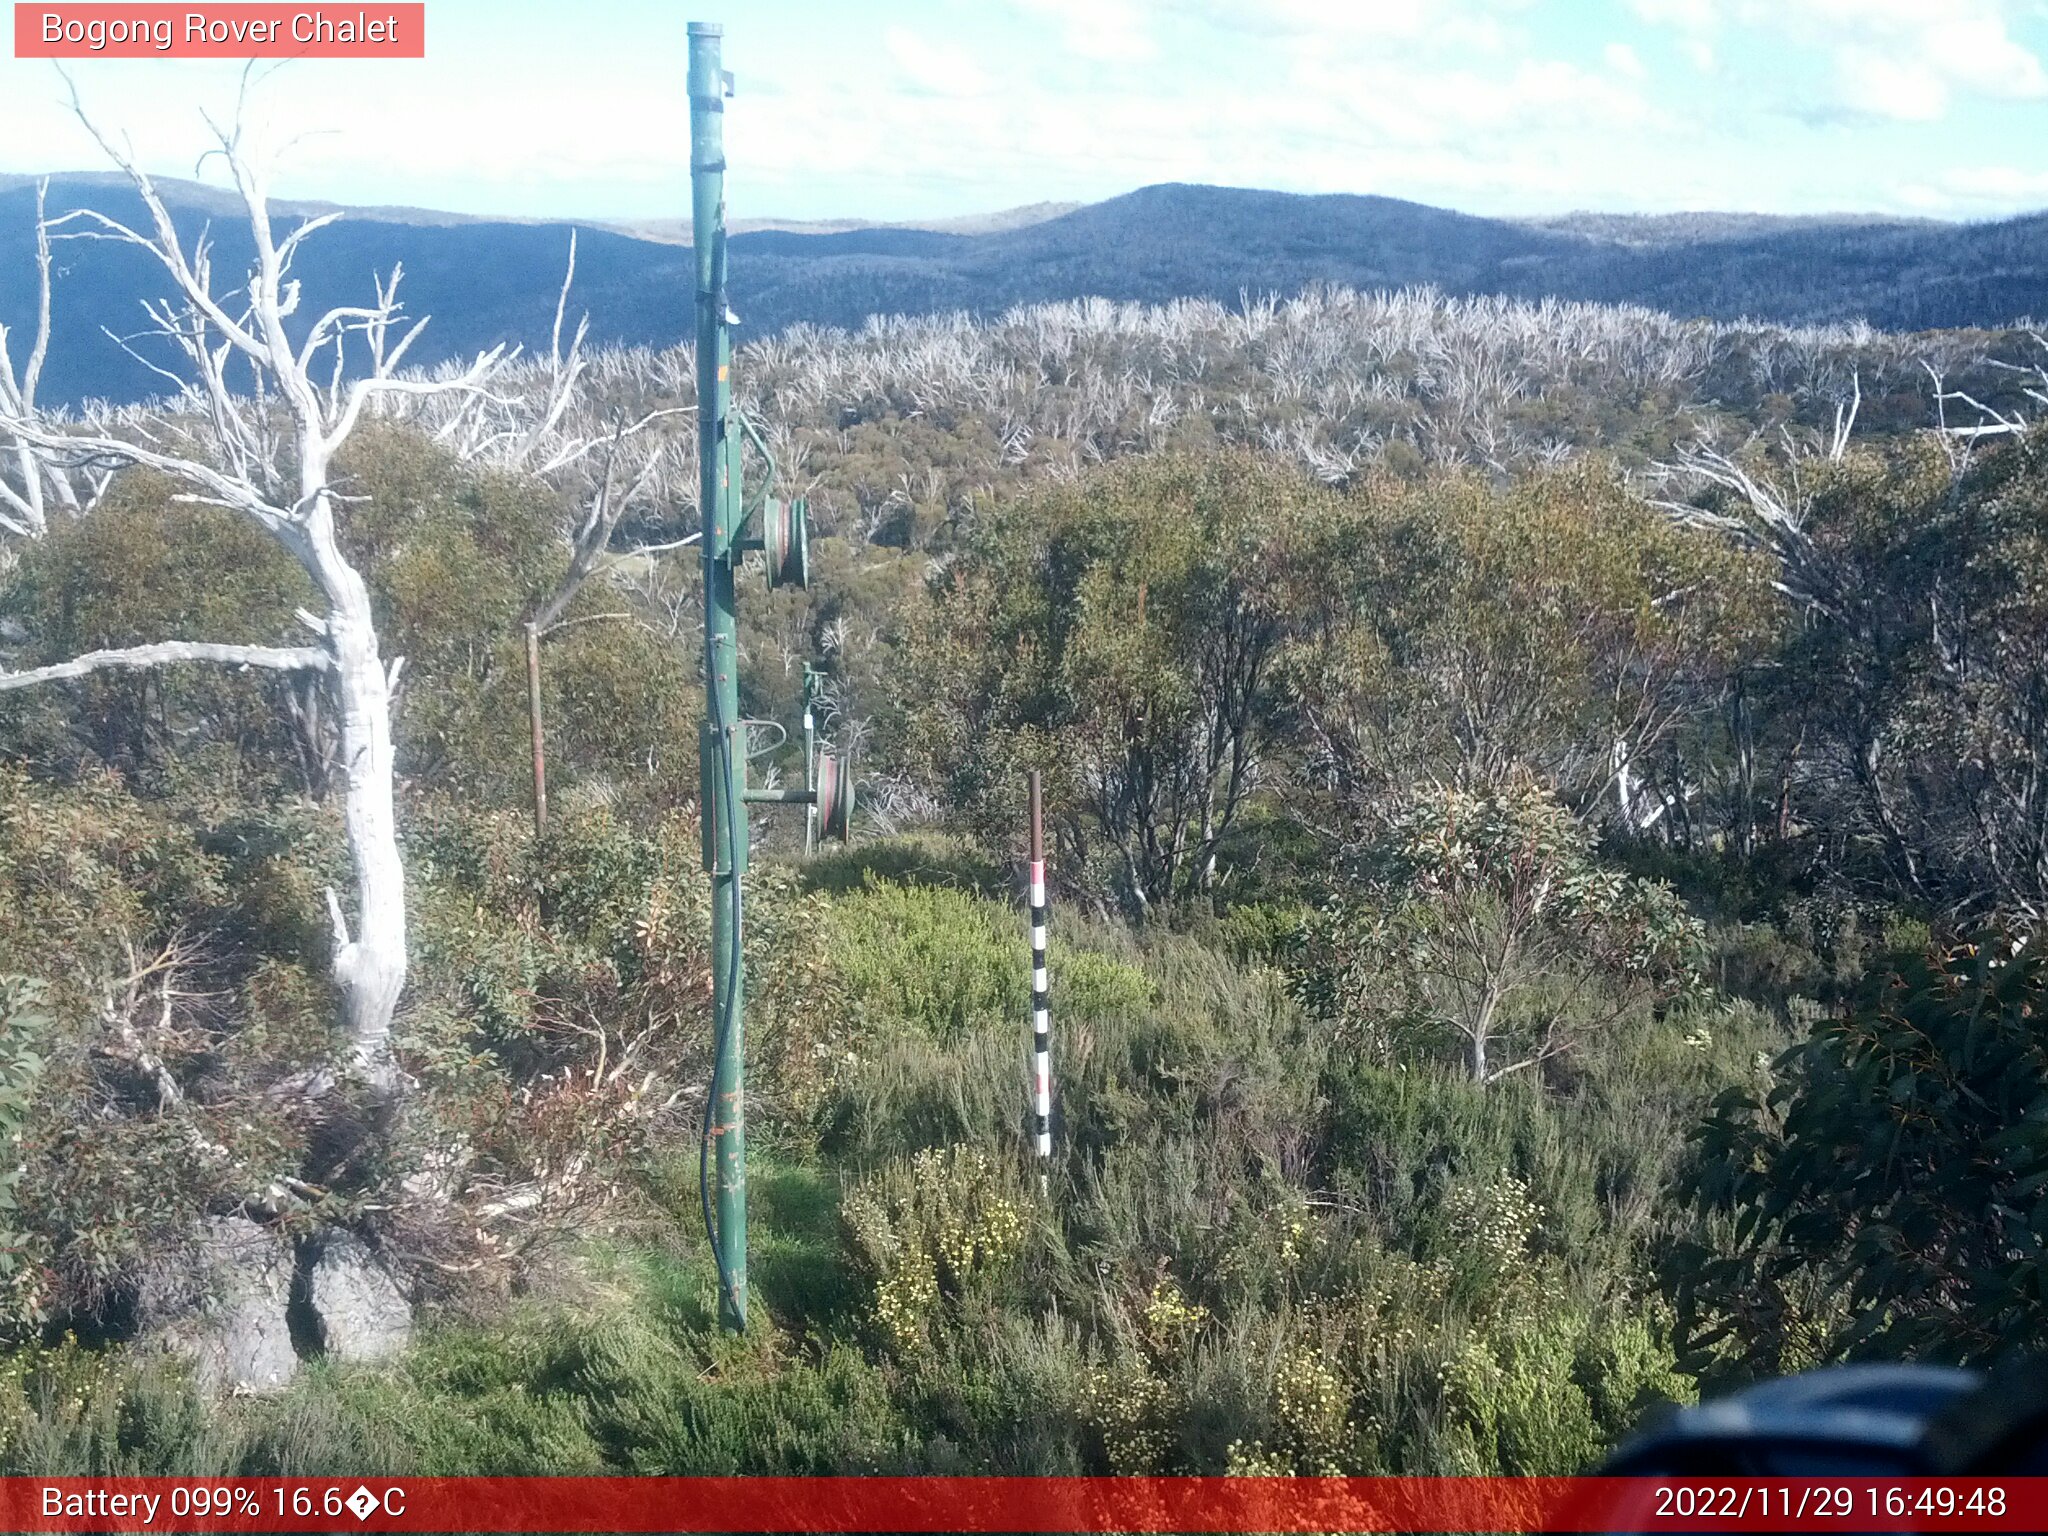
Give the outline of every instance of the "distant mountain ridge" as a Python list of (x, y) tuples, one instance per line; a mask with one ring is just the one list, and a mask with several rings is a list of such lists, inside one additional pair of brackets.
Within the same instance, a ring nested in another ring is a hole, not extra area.
[[(854, 327), (875, 313), (996, 312), (1015, 304), (1093, 295), (1135, 301), (1295, 292), (1316, 283), (1641, 304), (1685, 316), (1809, 323), (1862, 319), (1886, 328), (1998, 326), (2048, 311), (2048, 213), (1973, 225), (1853, 215), (1787, 218), (1744, 214), (1570, 215), (1547, 219), (1497, 220), (1380, 196), (1302, 194), (1166, 183), (1086, 206), (1037, 205), (944, 226), (793, 224), (734, 233), (731, 244), (732, 304), (753, 336), (801, 323)], [(435, 317), (414, 356), (428, 363), (502, 342), (545, 346), (572, 225), (397, 209), (356, 209), (301, 250), (306, 311), (364, 296), (373, 275), (403, 260), (408, 311)], [(55, 341), (45, 378), (46, 400), (142, 399), (161, 383), (100, 332), (133, 328), (142, 298), (164, 287), (140, 251), (101, 241), (61, 246)], [(587, 310), (598, 342), (668, 345), (690, 331), (690, 253), (658, 220), (652, 238), (579, 223), (575, 310)], [(32, 316), (34, 180), (0, 176), (0, 324), (19, 328)], [(161, 184), (187, 236), (210, 225), (218, 273), (239, 272), (250, 244), (231, 194), (194, 183)], [(132, 221), (141, 205), (115, 176), (54, 176), (51, 212), (87, 205)], [(285, 226), (336, 205), (278, 202), (274, 214)]]
[(1843, 212), (1795, 215), (1694, 211), (1653, 214), (1617, 214), (1592, 211), (1577, 211), (1563, 215), (1528, 217), (1513, 221), (1530, 228), (1583, 235), (1591, 239), (1632, 247), (1706, 243), (1818, 231), (1846, 232), (1862, 229), (1937, 229), (1957, 227), (1934, 219)]
[[(1086, 205), (1073, 202), (1041, 202), (985, 213), (930, 220), (878, 221), (853, 218), (797, 220), (768, 217), (732, 219), (730, 229), (735, 234), (769, 230), (805, 234), (827, 234), (879, 228), (916, 230), (973, 235), (1000, 232), (1059, 217)], [(645, 239), (691, 244), (690, 220), (685, 216), (662, 219), (617, 219), (596, 221), (599, 227)]]

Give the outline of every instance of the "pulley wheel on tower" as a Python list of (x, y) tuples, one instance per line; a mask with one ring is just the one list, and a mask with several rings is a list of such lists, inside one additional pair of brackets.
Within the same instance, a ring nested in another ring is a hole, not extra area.
[(786, 502), (772, 498), (763, 509), (763, 545), (768, 583), (771, 588), (792, 587), (803, 588), (808, 586), (808, 542), (807, 503), (802, 499)]
[(854, 787), (849, 760), (829, 751), (818, 754), (815, 788), (819, 833), (821, 839), (829, 839), (844, 843), (849, 840), (854, 798)]

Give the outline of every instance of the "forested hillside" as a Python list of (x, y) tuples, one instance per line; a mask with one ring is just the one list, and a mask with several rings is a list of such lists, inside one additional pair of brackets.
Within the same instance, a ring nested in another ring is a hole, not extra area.
[[(1186, 298), (1288, 297), (1316, 284), (1647, 306), (1681, 318), (1754, 319), (1796, 326), (1863, 322), (1893, 330), (2007, 326), (2048, 310), (2048, 221), (2039, 215), (1968, 226), (1877, 218), (1783, 219), (1717, 214), (1512, 221), (1482, 218), (1384, 197), (1296, 195), (1216, 186), (1159, 185), (1048, 217), (971, 232), (871, 226), (823, 233), (765, 229), (733, 236), (733, 298), (747, 335), (766, 338), (796, 324), (859, 329), (871, 315), (999, 314), (1010, 306), (1096, 297), (1155, 305)], [(436, 317), (417, 352), (421, 364), (465, 357), (503, 341), (543, 347), (572, 232), (566, 224), (495, 222), (404, 210), (368, 209), (349, 217), (303, 251), (299, 272), (309, 304), (332, 305), (402, 263), (414, 312)], [(98, 240), (65, 244), (46, 397), (74, 405), (91, 396), (125, 402), (163, 391), (166, 383), (101, 331), (132, 337), (153, 287), (138, 251)], [(578, 284), (596, 343), (666, 346), (689, 330), (687, 250), (587, 225), (579, 231)], [(20, 328), (30, 319), (35, 186), (0, 181), (0, 323)], [(165, 183), (166, 201), (186, 239), (209, 227), (223, 270), (239, 272), (250, 256), (246, 224), (221, 216), (223, 193), (194, 183)], [(93, 206), (132, 223), (140, 210), (132, 192), (101, 177), (58, 177), (49, 188), (52, 214)], [(329, 208), (280, 204), (280, 230)], [(136, 345), (152, 363), (167, 359), (146, 339)]]
[[(698, 812), (701, 639), (691, 356), (579, 336), (573, 317), (607, 290), (593, 243), (561, 327), (523, 358), (409, 373), (393, 302), (353, 287), (367, 386), (319, 369), (317, 302), (287, 315), (282, 256), (236, 309), (172, 261), (202, 386), (177, 405), (79, 414), (38, 407), (33, 322), (0, 358), (0, 1129), (19, 1150), (0, 1192), (0, 1460), (8, 1472), (1576, 1472), (1663, 1405), (1728, 1383), (1854, 1355), (1989, 1361), (2048, 1342), (2035, 1276), (2048, 1138), (2022, 1111), (2048, 1089), (2034, 923), (2048, 897), (2048, 455), (2040, 342), (2023, 332), (1718, 323), (1633, 307), (1321, 286), (1277, 301), (1069, 302), (765, 335), (733, 359), (740, 404), (814, 519), (808, 592), (744, 581), (739, 603), (745, 712), (792, 721), (807, 662), (823, 668), (822, 732), (859, 765), (852, 845), (804, 859), (795, 819), (762, 811), (746, 891), (753, 1324), (721, 1335), (698, 1181), (712, 975)], [(1055, 1155), (1042, 1183), (1029, 1148), (1023, 793), (1044, 775), (1053, 895)], [(936, 234), (830, 236), (905, 263)], [(761, 728), (752, 772), (790, 776), (794, 749)], [(1497, 262), (1568, 237), (1494, 230)], [(1132, 261), (1169, 261), (1173, 200)], [(1009, 237), (1055, 261), (1056, 219)]]

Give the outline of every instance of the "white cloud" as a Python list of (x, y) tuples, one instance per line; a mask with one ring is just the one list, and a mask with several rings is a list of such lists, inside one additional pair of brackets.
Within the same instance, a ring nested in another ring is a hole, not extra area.
[[(741, 85), (727, 120), (735, 215), (920, 217), (1061, 197), (1096, 198), (1165, 179), (1393, 195), (1484, 212), (1603, 208), (1877, 206), (1984, 215), (2048, 201), (2014, 109), (1977, 138), (2022, 167), (1970, 166), (1982, 151), (1931, 123), (1969, 97), (2024, 102), (2048, 86), (2010, 7), (1982, 0), (1624, 0), (1595, 34), (1555, 24), (1566, 5), (1515, 0), (1004, 0), (954, 0), (946, 24), (774, 30), (764, 21), (728, 46)], [(433, 66), (312, 61), (288, 68), (272, 91), (274, 117), (304, 138), (279, 172), (279, 194), (531, 213), (677, 213), (686, 205), (687, 116), (673, 86), (681, 43), (599, 64), (547, 58), (525, 40), (482, 54), (490, 12)], [(90, 101), (134, 137), (153, 169), (188, 174), (204, 136), (197, 108), (233, 102), (235, 66), (108, 63), (81, 71)], [(94, 165), (98, 156), (61, 112), (61, 84), (41, 66), (0, 60), (0, 170)], [(1847, 134), (1820, 134), (1785, 111), (1796, 103), (1849, 105), (1890, 118)]]
[(1543, 142), (1586, 129), (1605, 132), (1644, 125), (1655, 114), (1633, 83), (1555, 60), (1525, 60), (1504, 74), (1461, 67), (1420, 70), (1403, 58), (1361, 58), (1350, 54), (1297, 57), (1289, 89), (1274, 104), (1278, 122), (1346, 137), (1361, 146), (1434, 145), (1480, 155), (1500, 152), (1506, 139)]
[(1725, 26), (1735, 25), (1793, 43), (1800, 54), (1818, 55), (1832, 72), (1836, 104), (1860, 114), (1910, 122), (1935, 121), (1945, 116), (1958, 92), (2012, 99), (2048, 97), (2048, 73), (2035, 53), (2011, 33), (2011, 17), (2019, 7), (2010, 0), (1628, 0), (1630, 10), (1645, 23), (1677, 30), (1681, 51), (1704, 73), (1716, 66), (1715, 40)]
[(1018, 10), (1056, 25), (1065, 47), (1083, 58), (1104, 63), (1139, 63), (1155, 58), (1158, 48), (1143, 7), (1137, 0), (1011, 0)]
[(1364, 41), (1408, 44), (1438, 52), (1477, 51), (1496, 54), (1506, 46), (1509, 37), (1499, 14), (1520, 11), (1526, 0), (1154, 0), (1163, 8), (1217, 26), (1263, 38), (1286, 37), (1308, 46), (1340, 49)]
[(1921, 60), (1893, 55), (1867, 46), (1852, 46), (1841, 48), (1836, 57), (1837, 81), (1842, 104), (1873, 115), (1914, 122), (1935, 122), (1947, 114), (1950, 98), (1949, 85), (1939, 72)]
[(1631, 10), (1644, 21), (1654, 25), (1667, 25), (1690, 31), (1710, 30), (1718, 20), (1715, 0), (1629, 0)]
[(1613, 42), (1606, 45), (1602, 55), (1612, 70), (1633, 80), (1642, 80), (1646, 78), (1647, 72), (1641, 59), (1632, 46), (1625, 43)]
[(2009, 215), (2017, 210), (2036, 208), (2048, 203), (2048, 170), (2027, 170), (2007, 165), (1982, 165), (1950, 169), (1933, 182), (1914, 182), (1900, 188), (1900, 197), (1908, 206), (1927, 213), (1981, 217)]
[(2048, 73), (2037, 56), (2008, 33), (2005, 18), (1991, 6), (1952, 5), (1943, 9), (1936, 25), (1921, 24), (1907, 31), (1913, 46), (1924, 50), (1930, 63), (1961, 85), (1993, 96), (2028, 100), (2048, 95)]
[(925, 94), (944, 96), (980, 96), (989, 93), (991, 81), (970, 50), (962, 46), (939, 41), (901, 26), (889, 26), (884, 35), (884, 45), (904, 77)]
[(1347, 0), (1178, 0), (1177, 8), (1217, 25), (1268, 34), (1367, 34), (1385, 37), (1417, 38), (1429, 30), (1435, 13), (1450, 9), (1442, 4), (1432, 7), (1427, 0), (1382, 0), (1369, 4), (1351, 3)]
[(1803, 45), (1832, 56), (1838, 103), (1856, 112), (1918, 123), (1944, 117), (1957, 91), (2007, 99), (2032, 99), (2048, 96), (2048, 74), (2038, 57), (2009, 31), (2009, 5), (1996, 0), (1818, 0), (1743, 0), (1743, 17), (1752, 24), (1778, 30)]
[(2010, 202), (2031, 199), (2048, 199), (2048, 169), (2028, 171), (2008, 166), (1979, 166), (1955, 169), (1945, 177), (1945, 183), (1951, 190), (1966, 195)]
[(1712, 37), (1717, 33), (1722, 17), (1717, 0), (1628, 0), (1630, 11), (1650, 26), (1673, 28), (1679, 35), (1675, 41), (1680, 54), (1700, 73), (1713, 73), (1718, 61)]

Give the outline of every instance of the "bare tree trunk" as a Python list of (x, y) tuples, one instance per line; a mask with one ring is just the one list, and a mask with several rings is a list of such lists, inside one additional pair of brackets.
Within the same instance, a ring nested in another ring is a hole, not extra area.
[(1629, 745), (1625, 738), (1616, 737), (1611, 748), (1611, 758), (1617, 802), (1624, 829), (1632, 833), (1638, 831)]
[(335, 933), (334, 979), (341, 991), (356, 1061), (376, 1082), (388, 1082), (391, 1070), (388, 1044), (391, 1024), (407, 973), (407, 929), (404, 873), (396, 832), (390, 698), (396, 669), (388, 673), (381, 657), (366, 584), (329, 539), (317, 538), (312, 565), (328, 599), (327, 630), (338, 713), (344, 783), (344, 817), (356, 888), (356, 930), (351, 940), (339, 903), (329, 894)]
[[(303, 678), (294, 681), (284, 694), (285, 707), (291, 722), (294, 745), (300, 761), (303, 787), (306, 797), (317, 802), (327, 800), (334, 774), (335, 750), (330, 722), (324, 708), (328, 700), (328, 686), (324, 677), (316, 677), (309, 681)], [(323, 650), (323, 667), (331, 660)]]
[(532, 759), (533, 811), (536, 836), (546, 836), (548, 819), (544, 722), (543, 723), (538, 626), (530, 622), (525, 627), (525, 648)]
[(1737, 752), (1736, 779), (1737, 804), (1734, 809), (1734, 824), (1738, 852), (1746, 858), (1756, 849), (1756, 753), (1753, 727), (1744, 680), (1738, 674), (1733, 691), (1731, 705), (1731, 724)]

